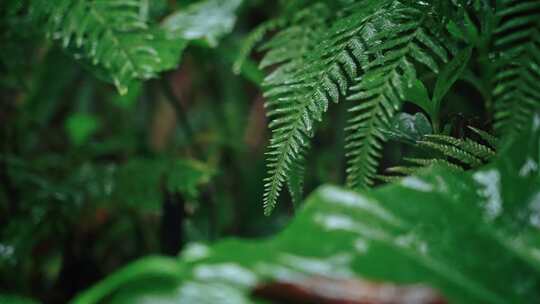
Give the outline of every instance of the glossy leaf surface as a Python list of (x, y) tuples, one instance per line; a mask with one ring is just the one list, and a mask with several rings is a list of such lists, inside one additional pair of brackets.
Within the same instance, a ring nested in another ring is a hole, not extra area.
[(258, 241), (226, 240), (211, 246), (193, 244), (184, 251), (180, 260), (157, 258), (146, 259), (129, 266), (78, 297), (74, 303), (96, 303), (105, 296), (112, 303), (262, 303), (250, 297), (251, 290), (261, 283), (271, 281), (301, 282), (320, 276), (339, 279), (358, 278), (402, 284), (420, 283), (427, 284), (438, 290), (453, 303), (538, 303), (540, 299), (540, 177), (539, 170), (540, 146), (540, 117), (536, 116), (526, 132), (518, 139), (502, 145), (500, 158), (491, 164), (475, 172), (458, 172), (442, 167), (433, 167), (416, 176), (405, 178), (400, 182), (374, 190), (359, 193), (332, 186), (324, 186), (311, 195), (302, 209), (288, 227), (274, 238)]
[(472, 48), (467, 48), (460, 51), (453, 60), (448, 63), (443, 69), (440, 74), (437, 80), (433, 96), (433, 100), (435, 104), (436, 111), (439, 110), (441, 101), (448, 92), (452, 86), (459, 78), (463, 72), (466, 68), (472, 53)]
[(199, 2), (172, 14), (160, 26), (148, 17), (151, 2), (139, 0), (89, 1), (69, 1), (65, 0), (43, 1), (39, 0), (32, 4), (35, 20), (41, 20), (49, 37), (55, 40), (77, 59), (84, 59), (83, 63), (89, 66), (97, 76), (113, 83), (121, 95), (127, 94), (134, 81), (155, 78), (159, 73), (176, 68), (180, 61), (182, 53), (190, 40), (205, 39), (209, 45), (216, 46), (219, 37), (231, 31), (236, 20), (235, 12), (242, 0), (216, 0)]
[(422, 81), (417, 79), (412, 81), (403, 88), (404, 99), (413, 103), (420, 107), (429, 114), (432, 119), (436, 114), (435, 104), (432, 102), (426, 87), (425, 86)]
[(236, 11), (242, 2), (242, 0), (206, 0), (194, 4), (167, 17), (163, 23), (163, 27), (167, 32), (169, 37), (190, 40), (204, 39), (211, 47), (216, 46), (219, 38), (232, 30), (236, 20)]
[(389, 129), (384, 131), (388, 136), (389, 139), (406, 141), (407, 142), (413, 143), (421, 139), (425, 135), (432, 134), (432, 129), (431, 125), (429, 121), (425, 115), (421, 113), (417, 113), (413, 115), (406, 113), (399, 113), (393, 120), (392, 124)]
[(153, 25), (144, 13), (148, 3), (140, 0), (132, 1), (123, 0), (105, 1), (75, 1), (56, 0), (52, 1), (36, 1), (31, 4), (36, 20), (42, 20), (47, 34), (51, 39), (56, 40), (76, 59), (83, 59), (94, 71), (98, 76), (114, 83), (120, 94), (127, 94), (130, 83), (135, 80), (144, 80), (152, 78), (162, 71), (176, 67), (185, 46), (186, 42), (180, 39), (169, 39), (163, 30)]

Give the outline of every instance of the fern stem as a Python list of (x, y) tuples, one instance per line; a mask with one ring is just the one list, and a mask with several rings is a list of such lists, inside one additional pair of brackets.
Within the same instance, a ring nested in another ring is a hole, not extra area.
[(434, 134), (439, 134), (440, 132), (440, 109), (437, 109), (433, 114), (432, 118), (432, 122), (433, 130)]

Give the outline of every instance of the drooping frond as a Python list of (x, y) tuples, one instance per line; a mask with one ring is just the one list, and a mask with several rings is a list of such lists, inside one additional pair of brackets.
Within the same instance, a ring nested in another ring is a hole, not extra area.
[(275, 18), (267, 21), (261, 24), (256, 28), (245, 38), (243, 43), (239, 51), (239, 54), (233, 65), (233, 71), (237, 74), (239, 74), (246, 60), (255, 47), (264, 37), (268, 32), (282, 27), (286, 22), (284, 18)]
[(121, 94), (126, 93), (129, 82), (135, 79), (148, 79), (155, 76), (158, 72), (174, 67), (177, 63), (181, 52), (186, 44), (180, 40), (170, 41), (162, 30), (148, 22), (146, 14), (148, 2), (141, 0), (81, 0), (77, 1), (61, 0), (39, 0), (34, 2), (32, 8), (35, 14), (41, 16), (45, 19), (46, 30), (50, 38), (57, 40), (77, 58), (86, 60), (105, 73), (101, 73), (113, 82)]
[(299, 207), (303, 199), (305, 174), (306, 164), (306, 159), (305, 152), (310, 148), (306, 147), (302, 152), (304, 153), (298, 156), (297, 162), (292, 163), (291, 167), (287, 176), (287, 187), (289, 191), (292, 201), (293, 205), (295, 209)]
[(441, 153), (446, 157), (452, 158), (463, 163), (464, 164), (472, 167), (476, 167), (482, 164), (486, 159), (487, 161), (495, 153), (487, 147), (467, 139), (464, 140), (442, 135), (431, 135), (429, 136), (425, 136), (424, 140), (418, 142), (418, 146), (435, 150)]
[[(457, 171), (461, 171), (464, 169), (463, 168), (447, 160), (438, 158), (425, 159), (421, 158), (404, 158), (405, 162), (416, 166), (417, 169), (422, 169), (420, 168), (436, 165), (443, 165)], [(414, 173), (418, 172), (416, 170), (412, 172)], [(388, 170), (391, 171), (391, 168)]]
[(495, 122), (495, 130), (501, 134), (516, 132), (523, 129), (526, 123), (536, 109), (540, 109), (540, 1), (534, 0), (501, 0), (497, 2), (496, 14), (498, 21), (494, 42), (497, 72), (495, 78), (494, 90)]
[(342, 1), (339, 11), (333, 11), (323, 4), (317, 3), (296, 14), (292, 21), (261, 48), (266, 53), (260, 64), (261, 68), (274, 68), (264, 81), (267, 110), (273, 132), (268, 154), (269, 175), (266, 179), (264, 202), (266, 215), (272, 210), (284, 182), (288, 181), (289, 174), (303, 154), (315, 127), (331, 102), (339, 102), (348, 96), (358, 104), (352, 109), (354, 115), (348, 129), (351, 133), (348, 139), (349, 161), (349, 184), (355, 187), (369, 185), (375, 173), (383, 137), (381, 129), (399, 107), (402, 99), (402, 87), (416, 79), (416, 65), (420, 64), (437, 73), (441, 63), (446, 62), (454, 50), (441, 41), (439, 29), (441, 22), (430, 6), (422, 2), (389, 0), (367, 0), (363, 1)]
[(412, 82), (417, 79), (415, 63), (423, 65), (436, 74), (441, 64), (447, 61), (453, 50), (452, 46), (446, 44), (439, 38), (437, 33), (428, 26), (429, 20), (425, 12), (417, 8), (402, 6), (393, 7), (394, 15), (384, 17), (389, 24), (373, 38), (372, 46), (366, 48), (365, 56), (373, 59), (363, 66), (365, 73), (358, 78), (358, 84), (351, 89), (352, 93), (348, 99), (354, 102), (355, 106), (350, 109), (353, 115), (347, 128), (350, 133), (347, 139), (347, 147), (349, 160), (348, 169), (348, 185), (353, 188), (361, 188), (372, 185), (377, 169), (381, 151), (385, 136), (383, 132), (387, 127), (395, 113), (400, 107), (403, 100), (403, 88), (412, 86)]
[(261, 48), (268, 52), (261, 62), (261, 67), (280, 64), (266, 79), (264, 84), (267, 89), (265, 93), (267, 114), (272, 120), (270, 126), (273, 132), (268, 154), (269, 177), (265, 179), (264, 207), (266, 214), (269, 214), (276, 204), (277, 198), (291, 168), (299, 159), (299, 155), (307, 148), (307, 139), (313, 131), (313, 120), (320, 120), (327, 107), (327, 100), (311, 100), (317, 97), (309, 98), (311, 91), (301, 80), (296, 80), (295, 74), (305, 66), (307, 62), (306, 54), (314, 47), (313, 41), (319, 39), (320, 32), (325, 28), (325, 18), (327, 11), (323, 5), (316, 5), (298, 13), (294, 24), (281, 31)]
[[(425, 135), (422, 140), (416, 143), (417, 147), (435, 153), (439, 155), (431, 158), (404, 158), (405, 165), (387, 168), (386, 172), (393, 174), (389, 176), (377, 176), (378, 179), (384, 181), (392, 181), (396, 178), (417, 173), (421, 169), (433, 165), (443, 165), (454, 170), (463, 170), (469, 168), (476, 168), (486, 163), (495, 156), (495, 151), (493, 148), (468, 138), (462, 139), (444, 135)], [(481, 139), (490, 138), (491, 142), (496, 142), (496, 138), (484, 131), (473, 129), (484, 134)]]
[(485, 131), (469, 126), (469, 129), (473, 131), (476, 134), (484, 141), (490, 146), (495, 149), (498, 145), (498, 138)]
[(278, 65), (265, 79), (266, 92), (268, 116), (272, 119), (270, 126), (273, 132), (268, 154), (269, 177), (265, 180), (266, 186), (264, 199), (265, 213), (268, 214), (274, 207), (284, 181), (288, 180), (287, 175), (307, 146), (307, 140), (313, 135), (315, 122), (320, 121), (330, 102), (338, 102), (343, 95), (347, 93), (350, 82), (357, 77), (359, 71), (358, 62), (363, 54), (363, 49), (354, 37), (372, 13), (392, 1), (366, 1), (356, 5), (357, 10), (347, 18), (338, 20), (332, 25), (328, 24), (331, 10), (325, 5), (318, 3), (296, 14), (289, 26), (277, 34), (261, 48), (266, 54), (261, 63), (261, 68)]

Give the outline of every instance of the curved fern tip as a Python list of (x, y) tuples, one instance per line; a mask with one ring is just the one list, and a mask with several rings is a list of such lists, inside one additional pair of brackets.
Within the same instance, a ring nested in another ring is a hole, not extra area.
[(266, 216), (270, 216), (272, 213), (275, 207), (276, 203), (275, 199), (272, 201), (265, 199), (263, 203), (264, 215)]

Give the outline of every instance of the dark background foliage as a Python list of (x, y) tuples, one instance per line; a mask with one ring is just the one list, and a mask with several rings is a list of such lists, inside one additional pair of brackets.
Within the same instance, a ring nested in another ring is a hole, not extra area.
[[(178, 69), (163, 74), (159, 79), (133, 85), (126, 96), (120, 96), (114, 87), (95, 78), (87, 66), (74, 59), (56, 44), (48, 43), (24, 10), (7, 6), (18, 1), (2, 2), (1, 16), (0, 115), (2, 149), (0, 163), (0, 287), (5, 292), (31, 295), (47, 302), (64, 302), (83, 289), (135, 258), (154, 253), (176, 254), (186, 242), (212, 240), (229, 235), (248, 237), (269, 235), (284, 225), (293, 212), (291, 204), (286, 202), (272, 217), (264, 217), (260, 204), (265, 170), (263, 155), (268, 135), (264, 110), (257, 82), (262, 76), (254, 67), (246, 77), (234, 75), (231, 67), (243, 35), (263, 20), (278, 12), (278, 3), (255, 1), (240, 8), (234, 33), (227, 36), (215, 49), (195, 44), (185, 53)], [(330, 173), (337, 183), (341, 169), (334, 167), (332, 144), (325, 144), (314, 164), (313, 186)], [(185, 7), (194, 1), (152, 1), (152, 12), (158, 20), (168, 12)], [(336, 139), (330, 127), (320, 140), (331, 143)], [(167, 186), (167, 179), (187, 188)]]
[[(54, 37), (42, 15), (47, 15), (50, 8), (70, 1), (7, 1), (0, 4), (0, 293), (26, 295), (46, 303), (63, 303), (130, 262), (144, 256), (156, 254), (175, 256), (190, 242), (212, 242), (230, 236), (245, 238), (266, 237), (281, 231), (294, 216), (299, 201), (283, 190), (272, 216), (264, 216), (262, 205), (268, 171), (265, 154), (271, 134), (263, 92), (270, 90), (263, 80), (265, 74), (279, 69), (280, 63), (271, 65), (264, 72), (257, 66), (268, 50), (255, 49), (240, 68), (233, 63), (245, 50), (242, 45), (248, 34), (266, 21), (286, 17), (299, 22), (298, 11), (310, 5), (311, 1), (237, 1), (230, 30), (226, 27), (227, 11), (219, 5), (213, 8), (217, 14), (182, 19), (181, 30), (203, 20), (204, 35), (195, 37), (167, 26), (177, 24), (170, 15), (192, 9), (199, 1), (144, 1), (148, 10), (145, 15), (154, 38), (163, 44), (156, 56), (163, 58), (150, 76), (142, 72), (133, 77), (103, 61), (93, 63), (90, 50), (77, 45), (77, 38)], [(455, 37), (461, 35), (453, 69), (442, 70), (443, 77), (423, 72), (427, 67), (418, 68), (421, 80), (431, 90), (442, 80), (454, 85), (440, 96), (441, 106), (434, 114), (426, 110), (418, 99), (421, 93), (411, 91), (387, 133), (388, 138), (380, 152), (374, 186), (396, 179), (387, 172), (405, 176), (416, 171), (403, 165), (403, 157), (432, 158), (447, 165), (469, 169), (478, 164), (450, 160), (448, 150), (435, 153), (429, 149), (438, 138), (424, 138), (434, 130), (461, 141), (470, 138), (486, 147), (496, 130), (490, 88), (481, 78), (494, 73), (486, 38), (483, 6), (490, 1), (463, 1), (471, 18), (460, 19), (449, 13), (445, 20), (464, 21), (449, 27)], [(311, 151), (305, 155), (304, 193), (309, 193), (323, 183), (343, 184), (347, 181), (346, 132), (350, 103), (342, 102), (329, 108), (311, 141)], [(341, 16), (338, 9), (355, 1), (325, 1), (339, 16), (329, 11), (324, 30)], [(136, 43), (147, 36), (133, 36), (127, 43)], [(496, 147), (490, 146), (488, 156), (478, 163), (486, 163)], [(271, 37), (280, 31), (276, 28), (265, 33)], [(115, 54), (115, 46), (103, 50)], [(537, 14), (538, 6), (528, 13)]]

